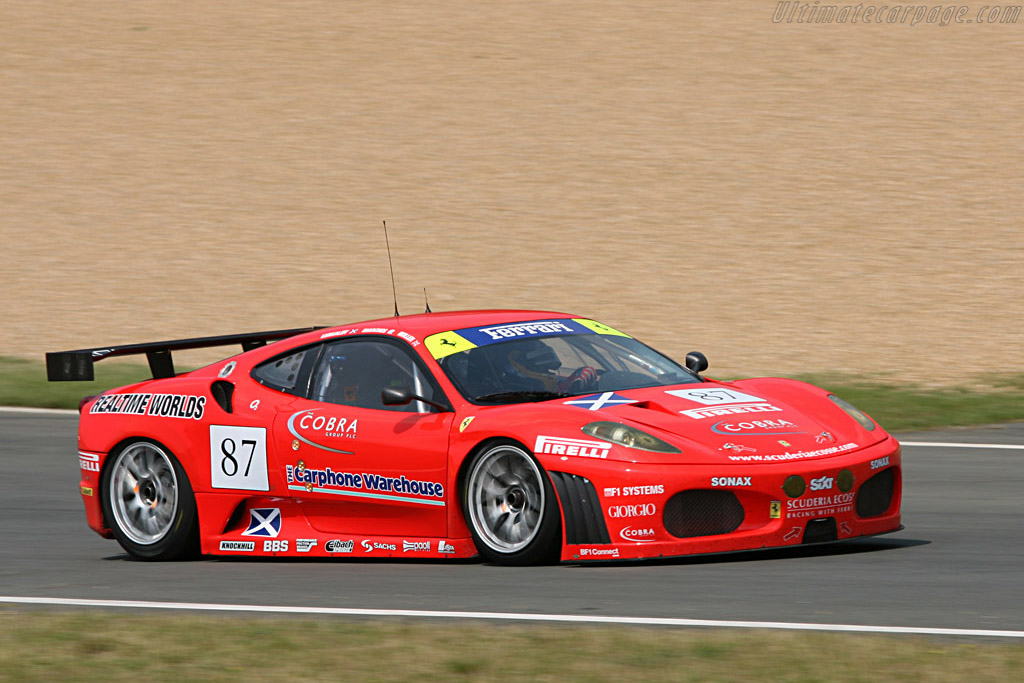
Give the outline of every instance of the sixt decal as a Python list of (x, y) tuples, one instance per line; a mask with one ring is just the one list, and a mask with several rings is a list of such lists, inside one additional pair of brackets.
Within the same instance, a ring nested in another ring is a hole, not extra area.
[(125, 414), (200, 420), (203, 416), (206, 400), (206, 396), (199, 396), (172, 394), (129, 393), (125, 394), (103, 394), (90, 407), (90, 414)]
[(538, 436), (536, 440), (534, 451), (538, 453), (597, 458), (606, 458), (612, 443), (560, 437)]
[(80, 469), (84, 471), (99, 472), (99, 462), (100, 456), (97, 454), (80, 451), (78, 453), (79, 457)]
[(286, 477), (290, 490), (302, 490), (350, 496), (396, 500), (435, 505), (444, 505), (444, 501), (385, 494), (406, 494), (431, 498), (444, 499), (444, 485), (438, 482), (413, 480), (401, 475), (397, 477), (390, 477), (367, 473), (355, 473), (336, 471), (329, 467), (322, 469), (307, 468), (302, 460), (296, 465), (286, 465)]
[(809, 483), (809, 491), (815, 491), (828, 490), (832, 488), (834, 484), (834, 477), (823, 476), (822, 477), (811, 479)]

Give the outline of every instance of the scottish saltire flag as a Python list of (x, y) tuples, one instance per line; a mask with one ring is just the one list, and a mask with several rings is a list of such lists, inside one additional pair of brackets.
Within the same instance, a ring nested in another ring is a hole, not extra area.
[(281, 517), (279, 508), (270, 508), (266, 509), (250, 509), (250, 519), (249, 526), (242, 535), (270, 537), (277, 537), (280, 531), (281, 525)]
[(595, 394), (576, 398), (563, 402), (567, 405), (571, 405), (591, 410), (597, 410), (607, 407), (636, 403), (637, 401), (612, 392), (606, 392), (599, 394)]

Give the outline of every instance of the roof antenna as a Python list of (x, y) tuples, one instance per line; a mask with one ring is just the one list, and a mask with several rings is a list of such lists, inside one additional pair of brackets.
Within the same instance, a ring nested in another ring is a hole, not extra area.
[(427, 296), (426, 288), (424, 286), (423, 291), (424, 291), (425, 309), (425, 313), (432, 313)]
[(397, 303), (397, 292), (396, 292), (394, 276), (389, 244), (386, 227), (386, 221), (382, 221), (383, 223), (385, 235), (391, 278), (393, 289), (395, 311), (393, 316), (398, 317), (400, 316)]

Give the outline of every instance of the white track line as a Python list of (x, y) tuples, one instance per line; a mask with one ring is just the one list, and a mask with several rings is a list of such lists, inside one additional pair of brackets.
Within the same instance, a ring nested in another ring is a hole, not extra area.
[(25, 407), (5, 406), (0, 406), (0, 412), (24, 413), (35, 414), (70, 415), (77, 415), (79, 411), (70, 409), (58, 409), (36, 408)]
[(96, 607), (293, 614), (347, 616), (440, 618), (552, 622), (593, 623), (627, 625), (768, 629), (952, 636), (1024, 638), (1024, 631), (976, 629), (965, 629), (781, 622), (735, 621), (672, 618), (520, 613), (377, 609), (251, 605), (203, 603), (130, 601), (61, 598), (0, 596), (0, 603)]
[(938, 447), (961, 448), (1009, 449), (1013, 449), (1024, 450), (1024, 445), (1012, 444), (992, 444), (970, 443), (946, 442), (924, 442), (900, 441), (901, 446), (924, 447)]

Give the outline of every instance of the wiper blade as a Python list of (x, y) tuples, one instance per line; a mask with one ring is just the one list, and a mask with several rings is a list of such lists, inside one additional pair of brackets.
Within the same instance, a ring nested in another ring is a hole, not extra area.
[(549, 391), (510, 391), (488, 394), (481, 396), (475, 397), (474, 401), (488, 403), (506, 403), (529, 402), (537, 402), (573, 396), (574, 394)]

